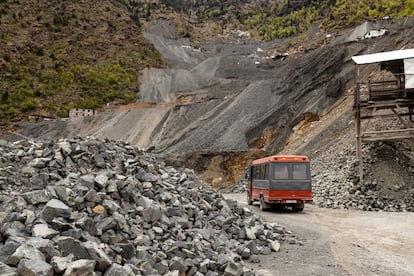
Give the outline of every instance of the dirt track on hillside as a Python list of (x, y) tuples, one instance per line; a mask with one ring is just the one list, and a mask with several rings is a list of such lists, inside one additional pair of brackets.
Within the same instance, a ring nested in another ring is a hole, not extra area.
[[(352, 210), (343, 210), (323, 209), (307, 204), (303, 213), (292, 213), (288, 211), (279, 211), (261, 212), (257, 206), (253, 205), (248, 208), (263, 217), (266, 221), (279, 223), (295, 233), (303, 241), (303, 245), (284, 243), (281, 247), (281, 251), (264, 257), (259, 264), (250, 264), (260, 275), (351, 275), (414, 275), (414, 218), (414, 213), (363, 212)], [(244, 194), (225, 194), (225, 197), (236, 200), (247, 207)]]

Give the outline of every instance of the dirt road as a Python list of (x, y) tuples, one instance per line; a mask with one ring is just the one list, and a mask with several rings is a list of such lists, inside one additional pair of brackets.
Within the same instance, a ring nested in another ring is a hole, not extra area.
[[(338, 275), (414, 275), (414, 213), (365, 212), (353, 210), (345, 210), (323, 209), (307, 204), (303, 213), (294, 213), (287, 211), (277, 211), (261, 212), (257, 205), (248, 206), (253, 211), (261, 216), (268, 222), (276, 222), (295, 233), (303, 241), (303, 245), (284, 243), (280, 252), (262, 258), (260, 264), (249, 263), (260, 275)], [(244, 194), (224, 194), (226, 198), (236, 200), (246, 207)]]

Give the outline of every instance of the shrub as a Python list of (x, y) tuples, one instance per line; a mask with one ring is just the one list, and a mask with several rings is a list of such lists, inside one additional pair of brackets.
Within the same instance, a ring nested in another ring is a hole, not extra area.
[(9, 92), (7, 91), (5, 91), (1, 93), (1, 98), (3, 103), (8, 101), (9, 97)]
[(10, 55), (6, 53), (6, 54), (3, 55), (3, 58), (6, 62), (10, 62), (11, 60), (11, 56)]
[(125, 103), (131, 103), (138, 99), (138, 97), (136, 93), (128, 92), (129, 93), (124, 93), (122, 99), (123, 99)]
[(189, 38), (191, 37), (191, 33), (190, 32), (187, 28), (183, 27), (178, 27), (177, 29), (177, 33), (179, 37), (184, 37)]
[(26, 112), (35, 109), (37, 106), (37, 100), (34, 98), (26, 98), (20, 105), (20, 109), (22, 112)]
[(13, 118), (18, 116), (22, 113), (20, 111), (13, 107), (11, 107), (7, 105), (0, 105), (0, 114), (2, 114), (2, 117), (7, 118)]
[(66, 16), (62, 15), (55, 15), (53, 18), (53, 24), (57, 26), (67, 26), (69, 22), (68, 18)]
[(35, 47), (32, 51), (34, 51), (32, 52), (39, 56), (44, 56), (45, 52), (43, 48), (39, 47)]
[(104, 102), (109, 102), (113, 101), (117, 98), (119, 97), (119, 93), (117, 93), (113, 90), (110, 90), (106, 92), (103, 97)]

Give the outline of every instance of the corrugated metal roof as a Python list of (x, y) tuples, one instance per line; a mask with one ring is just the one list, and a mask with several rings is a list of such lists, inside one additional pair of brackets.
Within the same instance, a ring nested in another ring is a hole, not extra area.
[(382, 62), (384, 61), (399, 60), (410, 58), (414, 58), (414, 49), (407, 49), (403, 50), (399, 50), (386, 52), (357, 56), (353, 56), (352, 59), (356, 64), (366, 64)]

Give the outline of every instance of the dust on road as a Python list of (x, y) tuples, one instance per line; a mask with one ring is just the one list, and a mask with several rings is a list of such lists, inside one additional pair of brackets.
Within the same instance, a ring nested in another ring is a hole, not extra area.
[(226, 198), (236, 200), (264, 218), (267, 222), (276, 222), (297, 234), (303, 241), (303, 245), (284, 243), (280, 252), (264, 257), (259, 264), (249, 264), (261, 275), (380, 275), (414, 275), (414, 213), (367, 212), (352, 210), (326, 209), (307, 204), (303, 213), (294, 213), (287, 211), (279, 211), (261, 212), (257, 206), (248, 206), (245, 202), (245, 194), (224, 194)]

